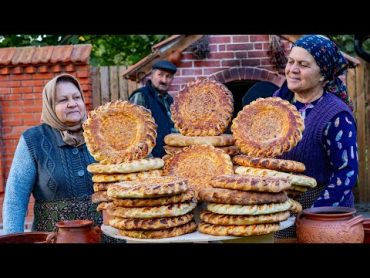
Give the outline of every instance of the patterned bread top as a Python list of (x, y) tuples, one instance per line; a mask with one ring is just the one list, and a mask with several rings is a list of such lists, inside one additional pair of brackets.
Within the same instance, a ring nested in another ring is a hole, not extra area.
[(287, 172), (292, 172), (297, 173), (304, 172), (306, 168), (304, 164), (300, 162), (291, 160), (278, 159), (274, 158), (269, 158), (253, 157), (245, 155), (238, 155), (232, 158), (233, 162), (239, 165), (243, 166), (247, 166), (259, 168), (263, 168), (280, 171)]
[(233, 107), (233, 98), (232, 94), (225, 85), (217, 81), (203, 78), (199, 78), (194, 81), (189, 83), (174, 97), (174, 101), (171, 108), (172, 119), (176, 127), (182, 135), (197, 136), (208, 136), (219, 135), (225, 131), (232, 119)]
[(88, 118), (83, 125), (86, 144), (93, 157), (102, 164), (116, 164), (146, 157), (152, 150), (156, 143), (157, 129), (156, 123), (149, 110), (139, 105), (135, 105), (127, 101), (119, 100), (107, 103), (89, 112)]
[(233, 173), (233, 167), (230, 156), (221, 150), (209, 145), (193, 145), (195, 146), (186, 147), (180, 151), (172, 155), (167, 155), (163, 157), (165, 164), (163, 171), (165, 175), (173, 175), (184, 178), (188, 180), (189, 185), (194, 186), (197, 192), (200, 187), (209, 186), (208, 183), (211, 178), (218, 175)]
[(241, 152), (250, 156), (261, 157), (275, 157), (287, 152), (297, 145), (301, 139), (304, 128), (304, 121), (295, 107), (287, 101), (277, 97), (270, 97), (268, 98), (260, 98), (252, 102), (244, 107), (233, 121), (231, 128), (235, 141), (235, 145), (239, 147)]

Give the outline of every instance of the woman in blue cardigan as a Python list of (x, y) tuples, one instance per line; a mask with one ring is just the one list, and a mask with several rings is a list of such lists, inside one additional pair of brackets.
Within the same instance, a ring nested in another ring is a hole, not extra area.
[[(299, 161), (305, 164), (306, 168), (305, 175), (313, 177), (317, 180), (318, 186), (302, 194), (298, 200), (302, 205), (303, 209), (313, 207), (334, 206), (354, 207), (354, 199), (352, 190), (356, 183), (358, 174), (358, 159), (356, 137), (356, 123), (352, 112), (353, 106), (348, 96), (346, 87), (338, 76), (344, 73), (348, 65), (335, 43), (323, 36), (317, 35), (305, 35), (295, 42), (288, 57), (288, 61), (285, 69), (286, 81), (283, 85), (274, 95), (290, 101), (298, 110), (304, 119), (305, 127), (302, 139), (295, 148), (282, 156), (282, 158)], [(296, 237), (294, 226), (276, 233), (275, 238), (283, 238)]]
[(87, 166), (95, 161), (87, 149), (83, 135), (82, 124), (86, 119), (86, 109), (82, 90), (78, 80), (74, 76), (67, 74), (60, 74), (46, 84), (42, 93), (43, 107), (42, 106), (41, 124), (25, 131), (20, 138), (18, 145), (16, 149), (6, 185), (5, 197), (3, 207), (3, 226), (5, 234), (24, 232), (24, 222), (31, 193), (35, 199), (34, 210), (34, 219), (32, 231), (52, 231), (59, 220), (92, 219), (98, 226), (102, 224), (101, 214), (96, 211), (96, 205), (91, 202), (91, 197), (93, 190), (91, 175), (87, 170)]

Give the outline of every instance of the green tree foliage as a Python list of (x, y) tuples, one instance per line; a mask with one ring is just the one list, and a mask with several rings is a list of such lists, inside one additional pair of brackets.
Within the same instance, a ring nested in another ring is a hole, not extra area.
[[(344, 52), (350, 55), (354, 56), (358, 56), (354, 48), (354, 35), (331, 35), (330, 38), (335, 41), (340, 49)], [(366, 52), (370, 53), (370, 39), (366, 39), (363, 43), (363, 48)]]
[(0, 47), (40, 46), (53, 45), (84, 44), (92, 44), (92, 52), (90, 58), (90, 64), (95, 66), (118, 65), (124, 65), (128, 66), (137, 62), (149, 54), (153, 45), (168, 37), (168, 35), (4, 35), (0, 37)]

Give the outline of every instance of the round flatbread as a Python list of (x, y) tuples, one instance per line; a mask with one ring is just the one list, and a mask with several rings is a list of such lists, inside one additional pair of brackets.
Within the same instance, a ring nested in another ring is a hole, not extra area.
[(141, 198), (135, 199), (124, 199), (112, 198), (112, 200), (115, 206), (120, 207), (140, 207), (155, 206), (159, 206), (171, 204), (176, 203), (181, 203), (189, 201), (196, 197), (194, 190), (190, 189), (185, 192), (180, 194), (166, 197), (150, 198), (145, 199)]
[(239, 166), (235, 168), (235, 172), (236, 174), (245, 175), (251, 175), (263, 177), (266, 177), (282, 179), (288, 179), (292, 185), (307, 187), (309, 187), (313, 188), (317, 186), (317, 183), (315, 179), (301, 174), (293, 174), (267, 169), (256, 168), (244, 166)]
[(164, 161), (160, 158), (147, 158), (143, 159), (140, 159), (128, 162), (117, 164), (106, 164), (108, 165), (98, 163), (94, 163), (87, 166), (87, 170), (91, 173), (95, 174), (100, 173), (100, 174), (121, 173), (130, 173), (146, 171), (150, 170), (161, 169), (164, 165)]
[(189, 83), (174, 97), (174, 101), (171, 107), (171, 116), (176, 128), (179, 130), (182, 135), (195, 136), (213, 136), (222, 134), (226, 129), (231, 121), (233, 110), (233, 96), (229, 89), (226, 86), (219, 82), (214, 80), (199, 78), (194, 81)]
[(91, 197), (92, 199), (92, 203), (111, 202), (109, 201), (111, 201), (109, 197), (108, 196), (106, 191), (100, 191), (93, 193)]
[(279, 230), (279, 224), (274, 223), (266, 224), (244, 225), (229, 225), (231, 226), (214, 225), (202, 222), (201, 222), (198, 227), (199, 232), (212, 235), (219, 236), (246, 236), (259, 235), (268, 234)]
[(102, 191), (106, 191), (107, 190), (109, 185), (111, 184), (109, 183), (104, 183), (96, 182), (98, 183), (93, 183), (93, 188), (94, 192)]
[(279, 159), (273, 158), (269, 158), (253, 157), (245, 155), (238, 155), (233, 157), (232, 161), (236, 164), (243, 166), (247, 166), (251, 167), (269, 169), (286, 172), (292, 172), (297, 173), (304, 172), (306, 169), (304, 164), (300, 162), (289, 160)]
[(143, 230), (145, 231), (139, 230), (119, 230), (120, 235), (129, 237), (133, 238), (144, 239), (152, 239), (165, 238), (174, 237), (190, 233), (196, 230), (197, 226), (195, 222), (191, 221), (183, 225), (167, 229), (159, 230)]
[(174, 176), (162, 176), (160, 177), (150, 178), (134, 181), (121, 182), (112, 184), (108, 187), (107, 194), (109, 197), (118, 198), (155, 198), (163, 196), (167, 196), (176, 195), (185, 192), (189, 189), (187, 184), (187, 180), (185, 179)]
[(186, 147), (183, 150), (173, 155), (167, 155), (163, 157), (165, 163), (164, 170), (164, 174), (173, 175), (187, 179), (190, 186), (191, 186), (198, 192), (199, 189), (205, 186), (209, 186), (208, 183), (211, 178), (218, 175), (233, 173), (233, 167), (230, 156), (226, 154), (221, 150), (209, 145), (196, 145), (192, 146)]
[(180, 134), (176, 133), (172, 133), (167, 135), (164, 137), (164, 142), (168, 145), (170, 146), (183, 147), (194, 145), (211, 145), (217, 147), (228, 146), (233, 145), (235, 141), (232, 135), (230, 134), (223, 134), (216, 136), (187, 136)]
[(291, 198), (288, 199), (288, 200), (291, 205), (290, 211), (294, 213), (300, 213), (302, 210), (303, 209), (301, 204), (297, 201)]
[(248, 175), (242, 175), (232, 174), (230, 175), (223, 175), (217, 176), (211, 179), (209, 183), (212, 187), (233, 189), (247, 191), (270, 192), (280, 192), (290, 188), (291, 184), (289, 180), (285, 178), (264, 177)]
[(173, 217), (158, 218), (144, 219), (135, 219), (116, 217), (110, 218), (109, 225), (113, 227), (118, 229), (129, 230), (161, 230), (179, 226), (185, 224), (189, 222), (193, 219), (193, 213), (189, 213), (184, 215)]
[(199, 194), (199, 200), (208, 202), (225, 204), (242, 205), (262, 204), (273, 203), (279, 203), (284, 202), (288, 200), (287, 194), (285, 192), (273, 193), (263, 193), (259, 192), (245, 191), (229, 189), (217, 188), (208, 187), (200, 189)]
[[(234, 156), (240, 154), (240, 153), (239, 149), (235, 146), (226, 146), (222, 147), (214, 147), (223, 151), (227, 154), (231, 156)], [(164, 149), (166, 153), (172, 155), (182, 150), (185, 147), (178, 147), (166, 145), (164, 145)]]
[(172, 204), (162, 206), (152, 207), (138, 207), (134, 208), (122, 207), (115, 207), (109, 210), (109, 214), (120, 217), (125, 218), (154, 218), (169, 217), (178, 216), (186, 214), (190, 212), (195, 208), (197, 203), (194, 198), (191, 202)]
[(289, 210), (291, 207), (291, 202), (287, 201), (283, 203), (276, 203), (257, 205), (235, 205), (221, 204), (211, 203), (207, 204), (207, 210), (216, 213), (220, 214), (233, 215), (252, 215), (269, 214)]
[(88, 118), (83, 125), (85, 141), (88, 149), (93, 157), (102, 164), (117, 164), (143, 158), (150, 154), (156, 143), (157, 129), (157, 125), (149, 110), (142, 106), (133, 104), (127, 101), (117, 100), (118, 101), (109, 102), (89, 112)]
[(287, 152), (297, 145), (301, 139), (304, 128), (304, 121), (295, 107), (287, 101), (277, 97), (270, 97), (268, 98), (259, 98), (248, 105), (244, 106), (243, 110), (239, 112), (237, 116), (233, 121), (231, 126), (231, 130), (235, 139), (235, 145), (245, 154), (256, 157), (275, 157)]
[(270, 214), (258, 215), (226, 215), (213, 213), (209, 211), (205, 210), (200, 213), (200, 219), (204, 222), (215, 225), (249, 225), (267, 223), (274, 223), (283, 221), (289, 218), (291, 212), (285, 211)]
[(141, 179), (145, 179), (149, 178), (158, 177), (162, 176), (162, 170), (148, 170), (150, 171), (145, 171), (136, 173), (124, 174), (94, 174), (92, 177), (92, 181), (95, 183), (109, 183), (123, 181), (132, 181)]
[(115, 206), (113, 204), (110, 200), (110, 202), (103, 202), (99, 203), (96, 210), (99, 211), (107, 210)]

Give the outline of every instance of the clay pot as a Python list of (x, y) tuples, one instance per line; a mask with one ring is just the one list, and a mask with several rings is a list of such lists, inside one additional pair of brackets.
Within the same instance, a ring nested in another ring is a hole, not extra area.
[(70, 220), (68, 221), (59, 221), (55, 226), (59, 229), (55, 232), (51, 233), (47, 240), (52, 242), (59, 243), (101, 243), (101, 229), (97, 226), (93, 227), (93, 222), (90, 220)]
[(370, 243), (370, 219), (365, 219), (363, 222), (363, 226), (365, 235), (364, 236), (364, 241), (362, 242), (366, 243)]
[(364, 239), (364, 229), (362, 224), (363, 218), (361, 215), (354, 217), (356, 211), (354, 208), (342, 207), (320, 207), (316, 208), (304, 209), (297, 217), (296, 222), (297, 239), (299, 243), (362, 243)]
[(51, 234), (47, 232), (25, 232), (23, 233), (17, 233), (0, 236), (0, 244), (6, 243), (13, 244), (31, 244), (36, 243), (34, 244), (39, 244), (52, 243), (47, 241), (47, 237)]
[(178, 50), (173, 51), (170, 55), (169, 54), (168, 61), (169, 61), (174, 64), (177, 65), (181, 60), (183, 56), (182, 52)]

